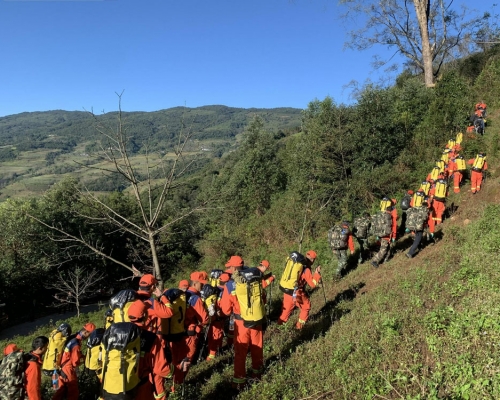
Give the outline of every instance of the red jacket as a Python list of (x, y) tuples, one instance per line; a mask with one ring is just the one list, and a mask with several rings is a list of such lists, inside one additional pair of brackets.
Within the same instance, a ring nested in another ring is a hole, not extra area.
[(166, 297), (162, 295), (160, 299), (156, 299), (152, 298), (149, 292), (139, 290), (137, 292), (139, 299), (143, 301), (148, 308), (148, 318), (146, 322), (147, 330), (157, 333), (161, 326), (161, 318), (168, 318), (172, 317), (173, 313), (171, 304)]
[(36, 354), (30, 353), (33, 358), (27, 363), (27, 367), (25, 371), (25, 388), (28, 400), (42, 400), (41, 391), (41, 375), (42, 361), (40, 356)]
[(67, 376), (62, 378), (68, 381), (77, 381), (77, 376), (76, 371), (78, 367), (82, 364), (84, 360), (83, 356), (81, 352), (81, 337), (78, 333), (75, 338), (71, 339), (66, 345), (61, 360), (61, 370)]

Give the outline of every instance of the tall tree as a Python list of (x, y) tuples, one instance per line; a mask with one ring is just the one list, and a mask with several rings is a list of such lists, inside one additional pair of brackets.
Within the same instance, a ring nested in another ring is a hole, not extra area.
[[(112, 233), (120, 232), (136, 238), (148, 245), (149, 251), (145, 257), (152, 265), (148, 266), (161, 283), (162, 275), (158, 254), (158, 243), (160, 235), (167, 233), (169, 229), (179, 221), (201, 209), (201, 207), (189, 206), (173, 211), (166, 206), (172, 198), (174, 190), (180, 186), (179, 179), (193, 168), (196, 158), (187, 156), (185, 148), (192, 138), (192, 132), (184, 126), (179, 134), (177, 143), (170, 153), (157, 154), (149, 150), (147, 143), (144, 145), (145, 153), (138, 162), (130, 156), (130, 150), (134, 143), (134, 136), (128, 130), (121, 111), (121, 94), (117, 94), (119, 99), (116, 126), (112, 127), (102, 123), (95, 117), (96, 128), (101, 137), (100, 146), (100, 156), (103, 162), (95, 165), (82, 165), (88, 169), (99, 172), (111, 180), (122, 179), (127, 185), (123, 188), (137, 212), (132, 216), (123, 212), (98, 194), (90, 190), (84, 184), (74, 187), (79, 201), (83, 206), (77, 212), (79, 220), (84, 220), (91, 224), (101, 224), (111, 228)], [(70, 230), (66, 227), (45, 221), (32, 214), (30, 216), (49, 228), (59, 236), (54, 239), (86, 246), (96, 254), (128, 269), (136, 275), (139, 271), (104, 251), (99, 239), (93, 240), (74, 229)]]
[[(346, 46), (359, 50), (364, 50), (375, 45), (383, 45), (396, 50), (408, 60), (407, 65), (415, 68), (423, 73), (426, 86), (430, 87), (434, 86), (434, 80), (438, 75), (443, 64), (458, 55), (466, 55), (478, 47), (474, 41), (475, 33), (480, 29), (481, 23), (489, 14), (480, 16), (463, 7), (458, 10), (453, 1), (447, 2), (443, 0), (373, 0), (369, 1), (359, 0), (341, 0), (341, 4), (347, 8), (347, 13), (343, 16), (350, 21), (354, 15), (360, 16), (367, 22), (359, 29), (350, 31)], [(379, 64), (384, 65), (386, 61), (379, 61)]]

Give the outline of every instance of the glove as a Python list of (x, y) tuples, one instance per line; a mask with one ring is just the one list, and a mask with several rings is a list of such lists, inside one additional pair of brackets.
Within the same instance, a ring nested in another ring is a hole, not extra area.
[(391, 240), (391, 243), (394, 243), (395, 241), (395, 240), (393, 237)]
[(376, 240), (380, 240), (381, 239), (377, 236), (376, 235)]
[(405, 230), (405, 233), (409, 233), (410, 231), (407, 227)]

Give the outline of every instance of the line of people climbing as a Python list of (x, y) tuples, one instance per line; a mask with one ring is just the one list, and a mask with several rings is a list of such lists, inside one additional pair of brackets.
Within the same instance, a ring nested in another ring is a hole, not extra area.
[[(488, 167), (485, 152), (480, 152), (473, 158), (467, 160), (459, 153), (462, 151), (463, 133), (458, 133), (455, 138), (449, 139), (440, 158), (416, 191), (408, 190), (401, 200), (400, 204), (402, 212), (401, 223), (398, 228), (397, 199), (385, 197), (380, 201), (380, 211), (372, 216), (367, 212), (354, 219), (352, 224), (348, 221), (343, 221), (331, 228), (328, 232), (328, 242), (333, 253), (337, 260), (337, 268), (334, 279), (340, 279), (348, 264), (348, 249), (351, 255), (355, 254), (354, 237), (358, 241), (359, 247), (358, 265), (366, 261), (369, 248), (369, 237), (376, 236), (378, 250), (371, 259), (371, 265), (376, 268), (391, 257), (393, 245), (398, 237), (410, 233), (414, 241), (405, 256), (412, 259), (416, 254), (426, 231), (427, 241), (434, 243), (435, 226), (442, 223), (446, 208), (446, 201), (449, 191), (449, 185), (452, 184), (454, 193), (459, 193), (467, 170), (467, 165), (471, 166), (470, 176), (471, 186), (471, 193), (475, 194), (481, 190), (484, 175)], [(486, 117), (486, 105), (482, 101), (475, 106), (476, 114)]]

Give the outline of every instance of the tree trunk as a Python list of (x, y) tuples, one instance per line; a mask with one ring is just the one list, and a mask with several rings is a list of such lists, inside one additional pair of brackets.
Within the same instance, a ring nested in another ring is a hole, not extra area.
[(428, 24), (429, 20), (430, 0), (414, 0), (414, 4), (419, 26), (421, 36), (422, 58), (424, 70), (424, 76), (426, 87), (434, 87), (433, 63), (432, 52), (429, 36)]
[(152, 232), (149, 232), (148, 237), (149, 235), (149, 240), (151, 251), (153, 266), (153, 274), (158, 281), (158, 287), (163, 290), (163, 280), (161, 274), (160, 266), (159, 264), (156, 246), (155, 242), (155, 238)]

